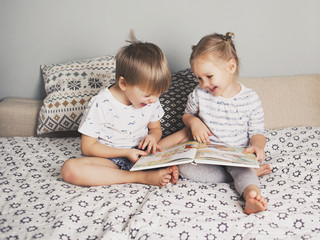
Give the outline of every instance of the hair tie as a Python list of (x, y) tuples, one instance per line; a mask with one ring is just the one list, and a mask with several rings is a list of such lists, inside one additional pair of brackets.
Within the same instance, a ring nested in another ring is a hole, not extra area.
[(230, 32), (227, 32), (225, 36), (223, 36), (223, 38), (226, 43), (231, 42), (232, 38), (234, 37), (234, 33)]

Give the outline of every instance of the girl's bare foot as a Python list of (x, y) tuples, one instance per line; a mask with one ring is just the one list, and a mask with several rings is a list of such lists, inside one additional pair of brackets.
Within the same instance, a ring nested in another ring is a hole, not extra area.
[(264, 175), (266, 175), (270, 173), (271, 172), (271, 168), (269, 164), (263, 164), (258, 168), (253, 169), (255, 170), (257, 176), (260, 177)]
[(260, 190), (257, 191), (255, 188), (257, 188), (256, 186), (250, 187), (249, 185), (248, 189), (246, 189), (244, 193), (244, 197), (246, 202), (245, 206), (244, 213), (248, 214), (255, 213), (266, 210), (267, 206), (267, 200), (263, 197), (260, 194)]

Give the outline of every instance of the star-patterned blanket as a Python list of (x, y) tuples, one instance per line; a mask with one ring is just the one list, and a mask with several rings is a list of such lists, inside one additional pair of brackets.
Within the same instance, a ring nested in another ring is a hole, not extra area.
[(320, 239), (320, 127), (300, 127), (274, 130), (268, 130), (265, 162), (271, 164), (272, 172), (260, 178), (262, 193), (268, 200), (268, 209), (263, 212), (247, 215), (243, 213), (243, 201), (230, 183), (209, 184), (180, 179), (176, 185), (170, 184), (162, 188), (138, 184), (128, 184), (94, 187), (80, 187), (64, 182), (60, 175), (60, 167), (66, 159), (80, 156), (80, 138), (56, 138), (22, 137), (0, 138), (0, 239), (108, 239), (236, 239)]

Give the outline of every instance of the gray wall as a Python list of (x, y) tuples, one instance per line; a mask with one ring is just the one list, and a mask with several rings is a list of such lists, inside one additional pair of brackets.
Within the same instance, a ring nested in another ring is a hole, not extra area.
[(240, 76), (266, 76), (308, 74), (320, 73), (320, 0), (314, 0), (230, 0), (226, 1), (210, 0), (92, 0), (0, 0), (0, 100), (6, 97), (44, 98), (45, 94), (39, 68), (40, 64), (47, 64), (70, 60), (76, 60), (104, 55), (115, 54), (118, 49), (125, 44), (131, 28), (135, 30), (138, 39), (155, 43), (161, 47), (168, 59), (172, 72), (178, 71), (188, 67), (188, 58), (191, 50), (190, 46), (196, 43), (204, 35), (215, 32), (224, 33), (228, 31), (234, 32), (236, 36), (235, 40), (241, 63)]

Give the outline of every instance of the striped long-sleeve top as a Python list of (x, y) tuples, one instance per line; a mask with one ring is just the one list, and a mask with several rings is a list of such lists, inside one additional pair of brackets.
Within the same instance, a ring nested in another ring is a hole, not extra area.
[(190, 95), (189, 95), (185, 113), (191, 114), (198, 117), (206, 124), (213, 134), (210, 138), (211, 143), (221, 143), (236, 146), (247, 147), (252, 136), (259, 134), (265, 134), (264, 113), (260, 99), (255, 91), (246, 87), (241, 83), (241, 90), (238, 94), (231, 98), (226, 98), (219, 96), (215, 96), (211, 93), (198, 85)]

